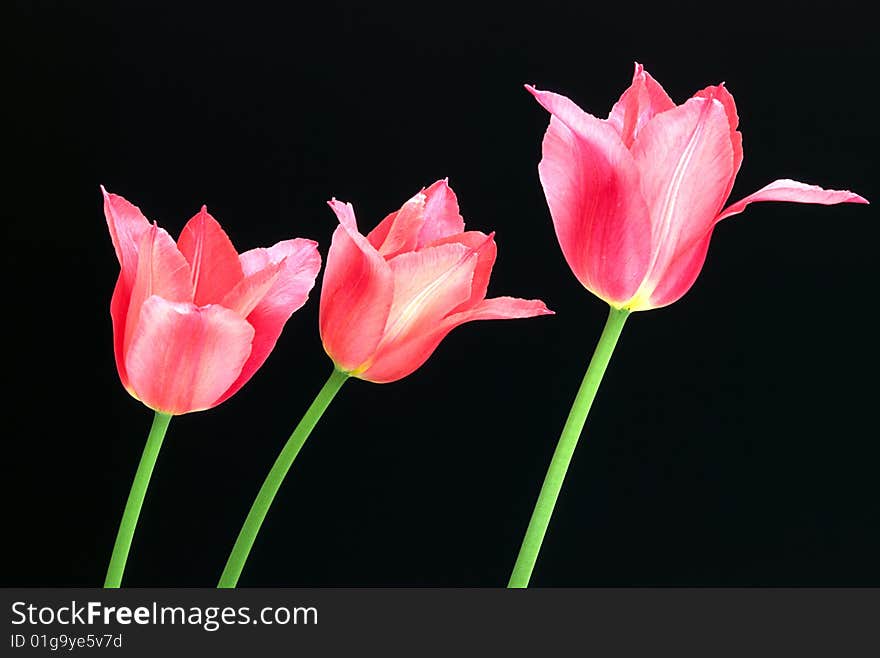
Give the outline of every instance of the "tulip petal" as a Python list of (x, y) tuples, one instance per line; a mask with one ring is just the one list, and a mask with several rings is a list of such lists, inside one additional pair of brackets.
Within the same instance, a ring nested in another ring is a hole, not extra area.
[(126, 292), (131, 291), (137, 270), (137, 249), (143, 235), (150, 227), (150, 223), (144, 216), (138, 207), (133, 205), (121, 196), (109, 193), (103, 186), (100, 187), (104, 200), (104, 211), (108, 227), (117, 257), (121, 267), (123, 286)]
[(138, 250), (138, 267), (127, 309), (124, 332), (123, 353), (127, 353), (140, 315), (141, 307), (147, 298), (156, 295), (172, 302), (192, 302), (191, 272), (188, 262), (178, 249), (174, 241), (168, 233), (154, 224), (143, 234)]
[(566, 97), (526, 87), (553, 116), (543, 141), (543, 157), (539, 166), (539, 172), (558, 239), (566, 260), (579, 281), (594, 294), (616, 306), (632, 297), (647, 271), (651, 253), (649, 213), (639, 187), (639, 175), (634, 161), (613, 126), (586, 113)]
[(436, 246), (455, 243), (461, 244), (474, 251), (477, 255), (477, 260), (474, 270), (470, 298), (451, 311), (455, 313), (469, 309), (485, 298), (492, 270), (496, 259), (497, 249), (494, 239), (494, 234), (488, 235), (478, 231), (469, 231), (437, 240), (426, 246)]
[(471, 320), (511, 319), (531, 317), (542, 315), (553, 314), (541, 300), (527, 300), (508, 297), (485, 299), (475, 308), (448, 316), (432, 330), (421, 333), (412, 332), (403, 340), (396, 342), (369, 368), (359, 376), (363, 379), (376, 383), (389, 383), (400, 379), (410, 374), (422, 365), (431, 355), (443, 339), (456, 327)]
[(358, 367), (372, 355), (381, 338), (392, 302), (393, 290), (392, 272), (385, 260), (358, 230), (352, 205), (333, 200), (329, 204), (338, 217), (340, 225), (334, 233), (327, 260), (321, 294), (319, 322), (322, 341), (328, 354), (341, 369), (351, 371)]
[(125, 367), (125, 354), (124, 347), (126, 320), (127, 313), (131, 292), (125, 284), (123, 275), (120, 273), (111, 298), (110, 306), (113, 334), (114, 356), (117, 369), (122, 385), (130, 392), (128, 377)]
[(661, 280), (648, 298), (629, 307), (631, 311), (654, 309), (669, 305), (681, 298), (692, 286), (698, 277), (705, 262), (712, 234), (711, 228), (707, 233), (698, 240), (696, 244), (680, 252), (673, 260), (667, 268), (666, 274)]
[(430, 186), (423, 192), (426, 198), (424, 212), (424, 222), (418, 238), (417, 247), (420, 248), (434, 241), (462, 233), (465, 228), (464, 220), (460, 214), (457, 197), (448, 184), (448, 179), (441, 179)]
[[(479, 305), (462, 315), (462, 322), (481, 320), (492, 320), (525, 318), (546, 315), (554, 315), (554, 311), (550, 310), (542, 300), (530, 300), (505, 296), (483, 300)], [(459, 318), (455, 316), (454, 321), (460, 325)]]
[(216, 305), (198, 307), (190, 303), (171, 302), (153, 295), (143, 303), (136, 330), (126, 357), (126, 365), (131, 387), (137, 398), (156, 411), (172, 414), (180, 414), (207, 409), (215, 405), (221, 396), (237, 378), (250, 353), (254, 330), (248, 322), (231, 311)]
[(256, 282), (265, 277), (271, 278), (272, 285), (246, 317), (255, 330), (251, 353), (238, 378), (218, 401), (219, 405), (239, 390), (264, 363), (275, 346), (286, 323), (293, 313), (304, 305), (313, 286), (321, 264), (316, 242), (305, 239), (293, 239), (280, 242), (269, 248), (259, 248), (241, 254), (240, 259), (246, 278)]
[(408, 333), (421, 334), (430, 332), (451, 312), (470, 298), (472, 281), (478, 258), (476, 251), (461, 243), (449, 243), (402, 254), (388, 262), (394, 277), (394, 294), (383, 337), (376, 352), (376, 359), (382, 359), (383, 348), (406, 337)]
[(447, 180), (443, 179), (436, 182), (409, 200), (399, 211), (390, 214), (366, 237), (384, 258), (389, 259), (404, 252), (420, 248), (438, 240), (464, 232), (464, 221), (460, 214), (456, 196), (448, 184)]
[(449, 327), (442, 331), (436, 330), (421, 334), (413, 333), (408, 334), (405, 338), (390, 345), (383, 352), (380, 359), (370, 362), (365, 370), (357, 374), (360, 379), (376, 383), (389, 383), (407, 376), (424, 364), (440, 343), (453, 327)]
[[(657, 308), (671, 304), (681, 298), (690, 288), (698, 276), (705, 261), (714, 224), (704, 235), (698, 236), (694, 244), (683, 249), (675, 257), (663, 278), (651, 295), (650, 300), (644, 308)], [(790, 180), (777, 180), (752, 195), (730, 206), (719, 215), (716, 222), (726, 217), (742, 212), (749, 203), (757, 201), (788, 201), (829, 205), (851, 202), (856, 203), (868, 203), (865, 199), (854, 193), (847, 191), (827, 190), (817, 186), (805, 184)], [(644, 310), (634, 306), (631, 310)]]
[(643, 282), (631, 303), (633, 308), (642, 305), (663, 278), (676, 275), (668, 271), (671, 263), (684, 246), (693, 244), (709, 230), (724, 200), (733, 169), (733, 156), (728, 118), (723, 104), (716, 99), (692, 98), (683, 105), (658, 115), (644, 128), (634, 143), (632, 150), (640, 175), (642, 193), (651, 213), (652, 258)]
[(618, 101), (613, 106), (608, 118), (608, 122), (615, 127), (625, 146), (629, 148), (640, 131), (655, 115), (673, 108), (675, 104), (656, 80), (646, 72), (641, 64), (635, 62), (635, 70), (631, 86), (625, 90)]
[(194, 292), (194, 304), (201, 306), (220, 302), (224, 297), (244, 276), (239, 261), (238, 254), (228, 237), (219, 224), (207, 211), (206, 207), (202, 206), (201, 210), (187, 222), (178, 240), (178, 247), (190, 264), (192, 271), (192, 288)]
[(264, 248), (254, 249), (240, 255), (240, 259), (245, 276), (251, 276), (260, 271), (271, 268), (279, 264), (283, 264), (283, 270), (276, 282), (255, 310), (266, 312), (272, 310), (283, 311), (289, 315), (304, 305), (313, 286), (321, 265), (321, 257), (318, 250), (318, 243), (310, 239), (297, 238), (279, 242), (268, 249)]
[(739, 119), (734, 99), (723, 84), (708, 87), (695, 93), (694, 98), (713, 98), (721, 102), (724, 107), (728, 120), (730, 131), (731, 143), (733, 151), (733, 171), (724, 196), (725, 200), (729, 196), (743, 160), (742, 134), (737, 130)]
[(768, 201), (782, 201), (811, 204), (832, 205), (843, 203), (857, 203), (868, 204), (867, 200), (859, 195), (847, 190), (830, 190), (788, 179), (781, 179), (773, 182), (741, 200), (730, 205), (719, 214), (716, 221), (742, 212), (750, 203)]
[(220, 305), (234, 312), (245, 319), (262, 300), (274, 284), (284, 266), (284, 260), (280, 262), (272, 263), (264, 268), (244, 277), (236, 286), (225, 295)]
[(402, 254), (388, 262), (394, 275), (394, 297), (384, 334), (373, 356), (362, 364), (354, 373), (358, 377), (372, 381), (381, 381), (373, 377), (391, 376), (382, 373), (402, 373), (400, 377), (413, 371), (425, 361), (443, 336), (434, 337), (438, 328), (443, 326), (447, 316), (470, 297), (473, 274), (478, 258), (476, 251), (460, 243), (449, 243)]
[(424, 222), (424, 212), (426, 199), (425, 194), (421, 192), (410, 199), (397, 211), (390, 214), (366, 236), (370, 244), (386, 259), (391, 258), (402, 252), (415, 249), (418, 243), (418, 237)]

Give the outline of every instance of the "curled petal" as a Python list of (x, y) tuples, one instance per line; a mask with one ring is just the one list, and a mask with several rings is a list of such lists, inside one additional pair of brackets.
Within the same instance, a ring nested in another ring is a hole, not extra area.
[(566, 97), (526, 87), (553, 116), (543, 141), (543, 157), (539, 166), (539, 174), (562, 251), (574, 274), (583, 285), (599, 297), (616, 306), (631, 298), (646, 274), (651, 255), (651, 231), (648, 211), (639, 186), (639, 175), (635, 162), (612, 126), (584, 112)]
[(258, 248), (241, 254), (240, 261), (247, 281), (252, 281), (259, 290), (252, 290), (253, 298), (239, 311), (243, 312), (252, 304), (269, 279), (272, 283), (248, 313), (247, 320), (255, 329), (250, 356), (242, 368), (240, 375), (218, 401), (223, 402), (239, 390), (263, 364), (275, 346), (286, 323), (293, 313), (304, 305), (313, 286), (321, 264), (316, 242), (305, 239), (293, 239), (280, 242), (268, 249)]
[(788, 179), (781, 179), (771, 183), (752, 194), (737, 202), (730, 205), (719, 214), (716, 221), (742, 212), (749, 203), (767, 201), (783, 201), (801, 203), (829, 205), (833, 205), (841, 203), (855, 203), (868, 204), (867, 200), (859, 195), (847, 190), (830, 190)]
[(625, 146), (629, 148), (640, 131), (655, 115), (675, 107), (675, 103), (671, 100), (662, 87), (652, 76), (646, 72), (641, 64), (636, 63), (632, 84), (614, 105), (608, 117), (608, 122), (615, 127)]
[[(714, 223), (709, 230), (694, 240), (692, 244), (682, 249), (667, 269), (667, 273), (653, 292), (648, 303), (642, 308), (632, 308), (632, 310), (643, 310), (643, 308), (656, 308), (668, 305), (678, 300), (689, 290), (698, 276), (706, 257)], [(719, 215), (716, 222), (726, 217), (742, 212), (749, 203), (756, 201), (788, 201), (829, 205), (841, 203), (868, 203), (865, 199), (854, 193), (847, 191), (827, 190), (817, 186), (800, 183), (790, 180), (778, 180), (746, 198), (732, 205)]]
[(448, 316), (431, 331), (409, 334), (406, 339), (395, 343), (369, 368), (359, 376), (363, 379), (378, 383), (386, 383), (398, 380), (410, 374), (424, 363), (450, 331), (462, 324), (473, 320), (510, 319), (522, 318), (553, 314), (541, 300), (527, 300), (508, 297), (485, 299), (475, 308)]
[(179, 303), (152, 296), (144, 302), (126, 359), (130, 387), (138, 399), (154, 410), (171, 414), (181, 414), (214, 407), (222, 395), (237, 378), (250, 353), (254, 330), (248, 322), (233, 312), (216, 305), (198, 307), (191, 303)]
[(187, 222), (178, 240), (178, 247), (189, 263), (192, 271), (192, 288), (194, 292), (194, 303), (199, 306), (220, 302), (224, 297), (244, 276), (239, 261), (238, 253), (218, 222), (208, 213), (206, 207), (202, 206), (201, 210)]
[(471, 310), (449, 319), (457, 324), (477, 320), (488, 320), (511, 319), (534, 317), (544, 315), (554, 315), (553, 311), (547, 308), (544, 302), (540, 300), (529, 300), (511, 297), (498, 297), (484, 300)]
[(358, 367), (372, 355), (381, 338), (392, 302), (393, 284), (391, 269), (373, 245), (359, 233), (351, 204), (338, 202), (334, 199), (329, 204), (338, 217), (340, 225), (334, 233), (328, 256), (321, 293), (319, 325), (323, 344), (328, 354), (340, 368), (350, 371)]

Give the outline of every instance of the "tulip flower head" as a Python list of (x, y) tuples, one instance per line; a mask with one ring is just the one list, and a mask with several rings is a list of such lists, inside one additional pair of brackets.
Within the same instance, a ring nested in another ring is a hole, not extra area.
[(849, 191), (828, 190), (791, 180), (778, 180), (724, 208), (743, 158), (742, 141), (734, 99), (723, 85), (706, 87), (678, 107), (641, 65), (636, 64), (632, 85), (622, 94), (606, 119), (599, 119), (585, 112), (565, 96), (525, 86), (552, 116), (543, 141), (539, 174), (563, 254), (576, 277), (586, 288), (615, 308), (636, 311), (663, 307), (676, 301), (690, 289), (703, 266), (714, 226), (722, 219), (742, 212), (749, 203), (760, 201), (785, 201), (828, 205), (847, 202), (868, 203), (865, 199)]
[(485, 299), (496, 250), (494, 235), (465, 230), (455, 194), (444, 179), (424, 189), (387, 217), (366, 236), (359, 233), (352, 205), (332, 199), (329, 204), (339, 220), (328, 255), (320, 302), (320, 332), (325, 349), (339, 369), (362, 379), (379, 383), (391, 382), (406, 376), (423, 364), (450, 330), (471, 320), (524, 318), (552, 313), (542, 301), (504, 297)]
[(121, 270), (111, 302), (116, 364), (123, 386), (136, 398), (152, 409), (167, 414), (181, 414), (215, 407), (238, 391), (266, 360), (291, 314), (305, 303), (321, 266), (316, 242), (304, 239), (285, 240), (267, 249), (259, 248), (238, 254), (225, 232), (204, 207), (187, 223), (176, 243), (166, 231), (149, 222), (137, 207), (102, 187), (105, 215)]

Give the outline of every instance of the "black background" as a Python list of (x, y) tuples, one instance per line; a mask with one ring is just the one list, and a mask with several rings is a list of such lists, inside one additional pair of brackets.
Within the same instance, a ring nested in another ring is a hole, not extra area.
[[(489, 294), (544, 298), (556, 317), (469, 324), (454, 331), (420, 370), (394, 385), (349, 382), (311, 437), (273, 505), (240, 585), (505, 585), (559, 431), (606, 315), (606, 307), (577, 284), (558, 250), (536, 171), (547, 115), (521, 87), (526, 82), (568, 95), (588, 111), (604, 117), (641, 61), (678, 103), (705, 85), (725, 81), (737, 100), (746, 153), (733, 200), (781, 176), (856, 191), (876, 201), (875, 155), (878, 151), (876, 56), (867, 18), (842, 4), (661, 3), (648, 10), (626, 3), (514, 4), (206, 3), (18, 1), (3, 24), (6, 77), (4, 176), (6, 385), (3, 443), (3, 585), (96, 585), (102, 582), (121, 512), (152, 415), (121, 388), (114, 366), (108, 305), (118, 268), (101, 209), (99, 183), (126, 197), (175, 235), (204, 202), (241, 251), (295, 236), (317, 239), (324, 257), (337, 221), (324, 203), (332, 196), (353, 202), (364, 233), (423, 186), (448, 175), (469, 228), (497, 231), (499, 254)], [(534, 575), (533, 585), (880, 585), (875, 325), (878, 229), (875, 207), (760, 204), (719, 226), (700, 280), (679, 304), (631, 317), (586, 426)], [(219, 408), (173, 420), (149, 490), (123, 582), (140, 586), (213, 586), (259, 485), (285, 439), (331, 369), (317, 333), (318, 286), (307, 305), (293, 316), (268, 362), (242, 391)]]

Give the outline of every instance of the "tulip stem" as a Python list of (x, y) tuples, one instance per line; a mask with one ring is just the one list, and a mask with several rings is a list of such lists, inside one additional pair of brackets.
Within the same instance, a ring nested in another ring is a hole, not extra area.
[(120, 524), (105, 579), (104, 588), (120, 588), (132, 540), (148, 486), (165, 435), (172, 416), (156, 411), (151, 428), (133, 481)]
[(536, 561), (567, 471), (593, 401), (621, 332), (630, 311), (611, 308), (608, 318), (573, 404), (550, 463), (508, 585), (509, 588), (524, 588), (528, 586)]
[(240, 531), (220, 578), (217, 588), (235, 588), (261, 526), (274, 499), (295, 459), (315, 426), (350, 374), (334, 368), (329, 378), (317, 395), (285, 444), (262, 485)]

